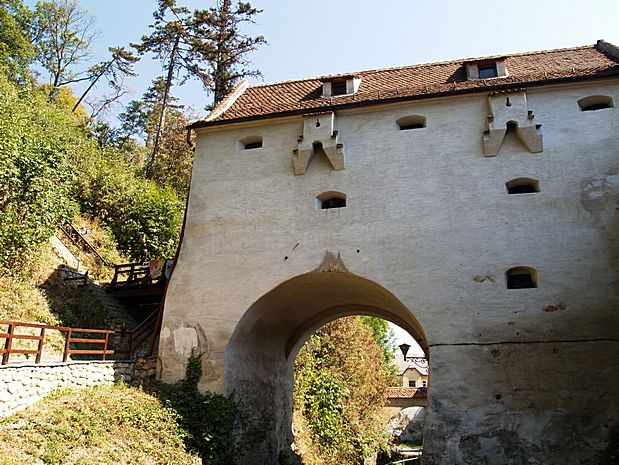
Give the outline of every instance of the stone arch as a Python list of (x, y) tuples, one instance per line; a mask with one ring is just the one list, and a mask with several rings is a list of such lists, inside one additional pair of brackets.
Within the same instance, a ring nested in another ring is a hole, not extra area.
[(354, 315), (368, 315), (380, 317), (396, 324), (410, 333), (428, 356), (427, 339), (419, 322), (408, 308), (391, 292), (376, 282), (348, 272), (332, 271), (315, 271), (294, 277), (280, 284), (257, 300), (244, 314), (236, 326), (227, 346), (225, 354), (225, 379), (224, 392), (235, 398), (248, 425), (268, 425), (262, 435), (264, 441), (252, 449), (252, 459), (257, 463), (276, 464), (279, 455), (289, 453), (293, 439), (291, 426), (294, 360), (303, 343), (321, 326), (340, 317)]

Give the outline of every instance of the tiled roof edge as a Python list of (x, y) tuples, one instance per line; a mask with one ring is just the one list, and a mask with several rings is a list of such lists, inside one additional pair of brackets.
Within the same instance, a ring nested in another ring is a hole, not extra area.
[(212, 120), (218, 117), (233, 105), (238, 98), (249, 86), (249, 81), (243, 80), (217, 105), (215, 107), (209, 114), (204, 121), (207, 122)]
[(375, 100), (366, 100), (337, 105), (326, 105), (321, 107), (301, 109), (289, 110), (273, 113), (267, 113), (259, 115), (243, 116), (243, 117), (210, 121), (203, 120), (197, 121), (189, 127), (195, 129), (227, 125), (229, 124), (270, 119), (274, 118), (308, 114), (314, 112), (319, 112), (332, 111), (401, 102), (404, 101), (419, 100), (456, 95), (460, 95), (505, 90), (509, 90), (572, 82), (605, 78), (618, 75), (619, 71), (609, 71), (597, 74), (595, 75), (562, 77), (560, 78), (552, 78), (534, 81), (520, 82), (486, 86), (448, 91), (442, 91), (425, 94), (419, 94), (389, 98), (383, 98)]

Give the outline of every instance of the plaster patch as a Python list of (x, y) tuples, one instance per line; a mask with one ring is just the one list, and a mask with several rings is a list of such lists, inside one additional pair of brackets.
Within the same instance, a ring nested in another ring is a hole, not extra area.
[(173, 330), (174, 348), (175, 352), (180, 355), (187, 357), (189, 357), (194, 349), (198, 347), (198, 335), (196, 329), (191, 327), (181, 327)]
[(588, 211), (593, 217), (596, 222), (600, 222), (602, 214), (609, 204), (613, 207), (613, 211), (617, 204), (617, 197), (619, 194), (619, 174), (614, 173), (596, 176), (585, 178), (581, 181), (581, 191), (580, 202), (584, 209)]

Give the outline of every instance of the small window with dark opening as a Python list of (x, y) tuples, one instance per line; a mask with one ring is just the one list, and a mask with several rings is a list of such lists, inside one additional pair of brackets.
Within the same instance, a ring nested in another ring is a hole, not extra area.
[(340, 192), (330, 191), (319, 195), (316, 199), (316, 208), (321, 209), (328, 209), (341, 208), (346, 207), (346, 194)]
[(596, 96), (591, 96), (578, 100), (578, 104), (582, 111), (593, 111), (610, 108), (614, 107), (613, 99), (609, 96), (595, 95)]
[(345, 199), (334, 197), (336, 198), (332, 198), (328, 199), (322, 201), (321, 207), (322, 209), (341, 208), (346, 206), (346, 201)]
[(506, 271), (507, 289), (516, 289), (537, 288), (537, 274), (535, 269), (527, 267), (514, 267)]
[(409, 380), (408, 385), (409, 383), (409, 387), (414, 388), (416, 387), (416, 381), (414, 380)]
[(247, 150), (251, 149), (260, 148), (262, 147), (262, 141), (257, 141), (255, 142), (251, 142), (246, 144), (244, 148)]
[(255, 149), (263, 147), (263, 137), (255, 135), (251, 135), (246, 137), (239, 140), (237, 145), (239, 150), (248, 150)]
[(404, 130), (421, 129), (426, 127), (426, 119), (424, 116), (416, 115), (413, 115), (400, 118), (396, 121), (400, 130)]
[(335, 80), (331, 82), (331, 95), (334, 96), (343, 95), (347, 94), (347, 83), (345, 79), (340, 79), (342, 80)]
[(479, 79), (483, 79), (494, 78), (498, 76), (496, 65), (495, 63), (489, 63), (485, 64), (478, 64), (478, 71)]
[(539, 181), (531, 178), (517, 178), (511, 180), (506, 183), (508, 194), (515, 194), (536, 193), (540, 192), (540, 186)]

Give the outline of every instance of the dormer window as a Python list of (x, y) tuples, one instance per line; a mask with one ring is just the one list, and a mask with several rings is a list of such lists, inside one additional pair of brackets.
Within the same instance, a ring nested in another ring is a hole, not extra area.
[(504, 60), (498, 59), (496, 60), (486, 60), (477, 62), (467, 63), (466, 65), (467, 79), (472, 80), (489, 79), (508, 76)]
[(323, 83), (322, 86), (322, 97), (331, 97), (354, 94), (358, 89), (361, 81), (362, 80), (353, 76), (340, 76), (336, 77), (326, 77), (321, 79)]

